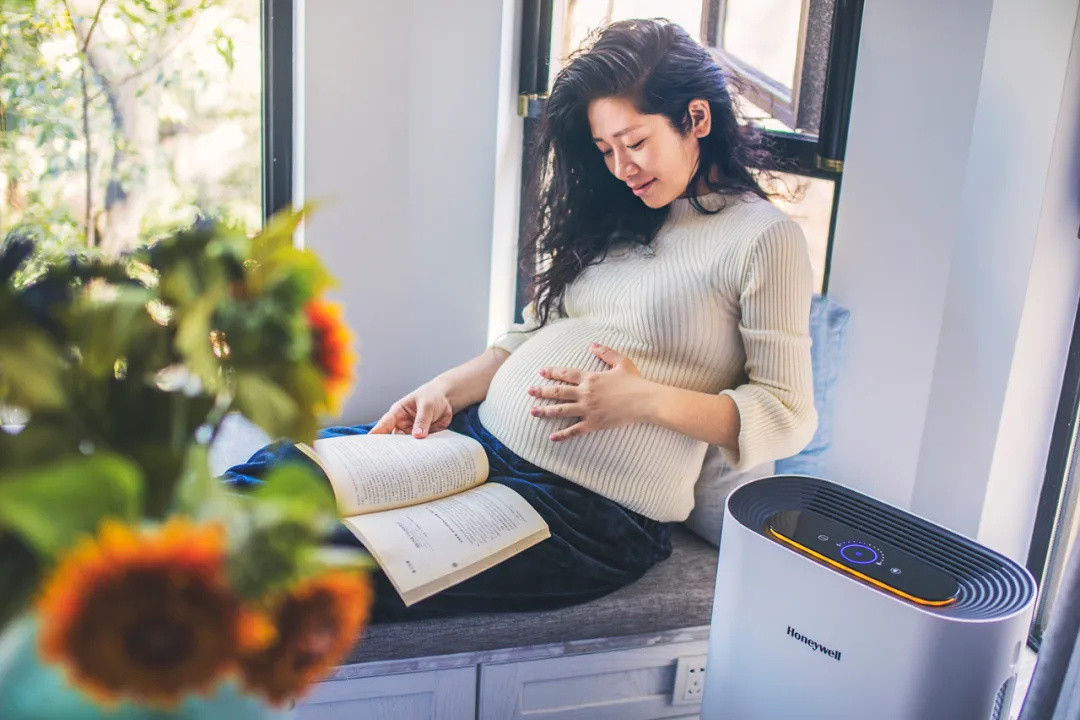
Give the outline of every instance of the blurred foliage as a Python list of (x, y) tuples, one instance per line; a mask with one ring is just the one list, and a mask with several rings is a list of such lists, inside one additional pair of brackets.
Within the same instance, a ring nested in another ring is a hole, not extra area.
[(40, 572), (81, 535), (92, 532), (103, 518), (161, 520), (175, 511), (228, 524), (230, 545), (238, 549), (229, 566), (245, 597), (256, 597), (326, 566), (317, 541), (335, 520), (333, 497), (308, 469), (288, 468), (264, 489), (245, 497), (232, 497), (207, 473), (206, 450), (228, 412), (238, 411), (276, 437), (312, 442), (322, 408), (328, 407), (331, 372), (320, 363), (320, 331), (309, 324), (307, 309), (332, 282), (315, 254), (295, 248), (292, 237), (303, 213), (277, 215), (255, 237), (204, 222), (113, 259), (94, 252), (35, 252), (42, 239), (32, 232), (11, 232), (0, 244), (0, 406), (16, 409), (24, 424), (0, 431), (0, 546), (11, 550), (0, 555), (0, 580), (27, 596)]

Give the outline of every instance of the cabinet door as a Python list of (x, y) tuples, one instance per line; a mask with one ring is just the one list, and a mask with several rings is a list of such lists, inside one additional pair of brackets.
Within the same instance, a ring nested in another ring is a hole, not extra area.
[(442, 670), (383, 676), (336, 680), (321, 683), (295, 708), (294, 717), (298, 720), (460, 720), (476, 718), (476, 666)]
[(690, 642), (529, 661), (481, 665), (479, 720), (642, 720), (695, 717), (700, 710), (700, 704), (672, 704), (676, 662), (679, 657), (706, 654), (706, 641)]

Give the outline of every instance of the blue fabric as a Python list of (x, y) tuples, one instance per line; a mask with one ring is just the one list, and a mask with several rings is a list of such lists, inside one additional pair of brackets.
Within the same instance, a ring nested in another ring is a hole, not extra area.
[(832, 445), (835, 416), (835, 388), (840, 370), (845, 339), (851, 312), (828, 297), (817, 295), (812, 299), (810, 321), (811, 351), (815, 408), (818, 414), (818, 428), (809, 443), (799, 454), (776, 462), (775, 474), (793, 474), (824, 477), (826, 473), (825, 452)]
[[(382, 572), (375, 573), (376, 597), (372, 622), (398, 621), (473, 612), (527, 611), (559, 608), (598, 598), (636, 580), (651, 566), (671, 555), (670, 524), (658, 522), (631, 511), (568, 480), (536, 467), (513, 453), (481, 425), (475, 404), (454, 415), (449, 429), (477, 439), (485, 449), (490, 467), (488, 480), (514, 489), (532, 505), (549, 525), (552, 537), (469, 579), (407, 608)], [(273, 464), (284, 462), (305, 462), (318, 471), (318, 467), (290, 442), (278, 442), (260, 449), (249, 461), (226, 470), (224, 480), (239, 489), (257, 484)], [(327, 428), (319, 433), (319, 438), (368, 433), (373, 423), (363, 425)], [(332, 540), (336, 543), (356, 545), (360, 544), (345, 526), (339, 526)]]

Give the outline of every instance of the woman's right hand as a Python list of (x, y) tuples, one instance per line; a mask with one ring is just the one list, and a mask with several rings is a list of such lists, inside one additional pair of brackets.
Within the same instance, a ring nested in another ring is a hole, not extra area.
[(417, 438), (426, 437), (429, 433), (441, 431), (449, 427), (453, 414), (453, 409), (444, 391), (426, 383), (394, 403), (369, 432), (369, 434), (383, 434), (400, 433), (411, 434)]

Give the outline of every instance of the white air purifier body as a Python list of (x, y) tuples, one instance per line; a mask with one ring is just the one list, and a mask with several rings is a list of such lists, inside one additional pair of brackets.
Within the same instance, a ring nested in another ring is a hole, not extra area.
[(729, 496), (723, 521), (701, 720), (813, 719), (834, 720), (997, 720), (1007, 718), (1015, 684), (1017, 662), (1026, 639), (1036, 593), (1035, 581), (1023, 567), (1003, 556), (928, 521), (820, 478), (776, 476), (748, 483)]

